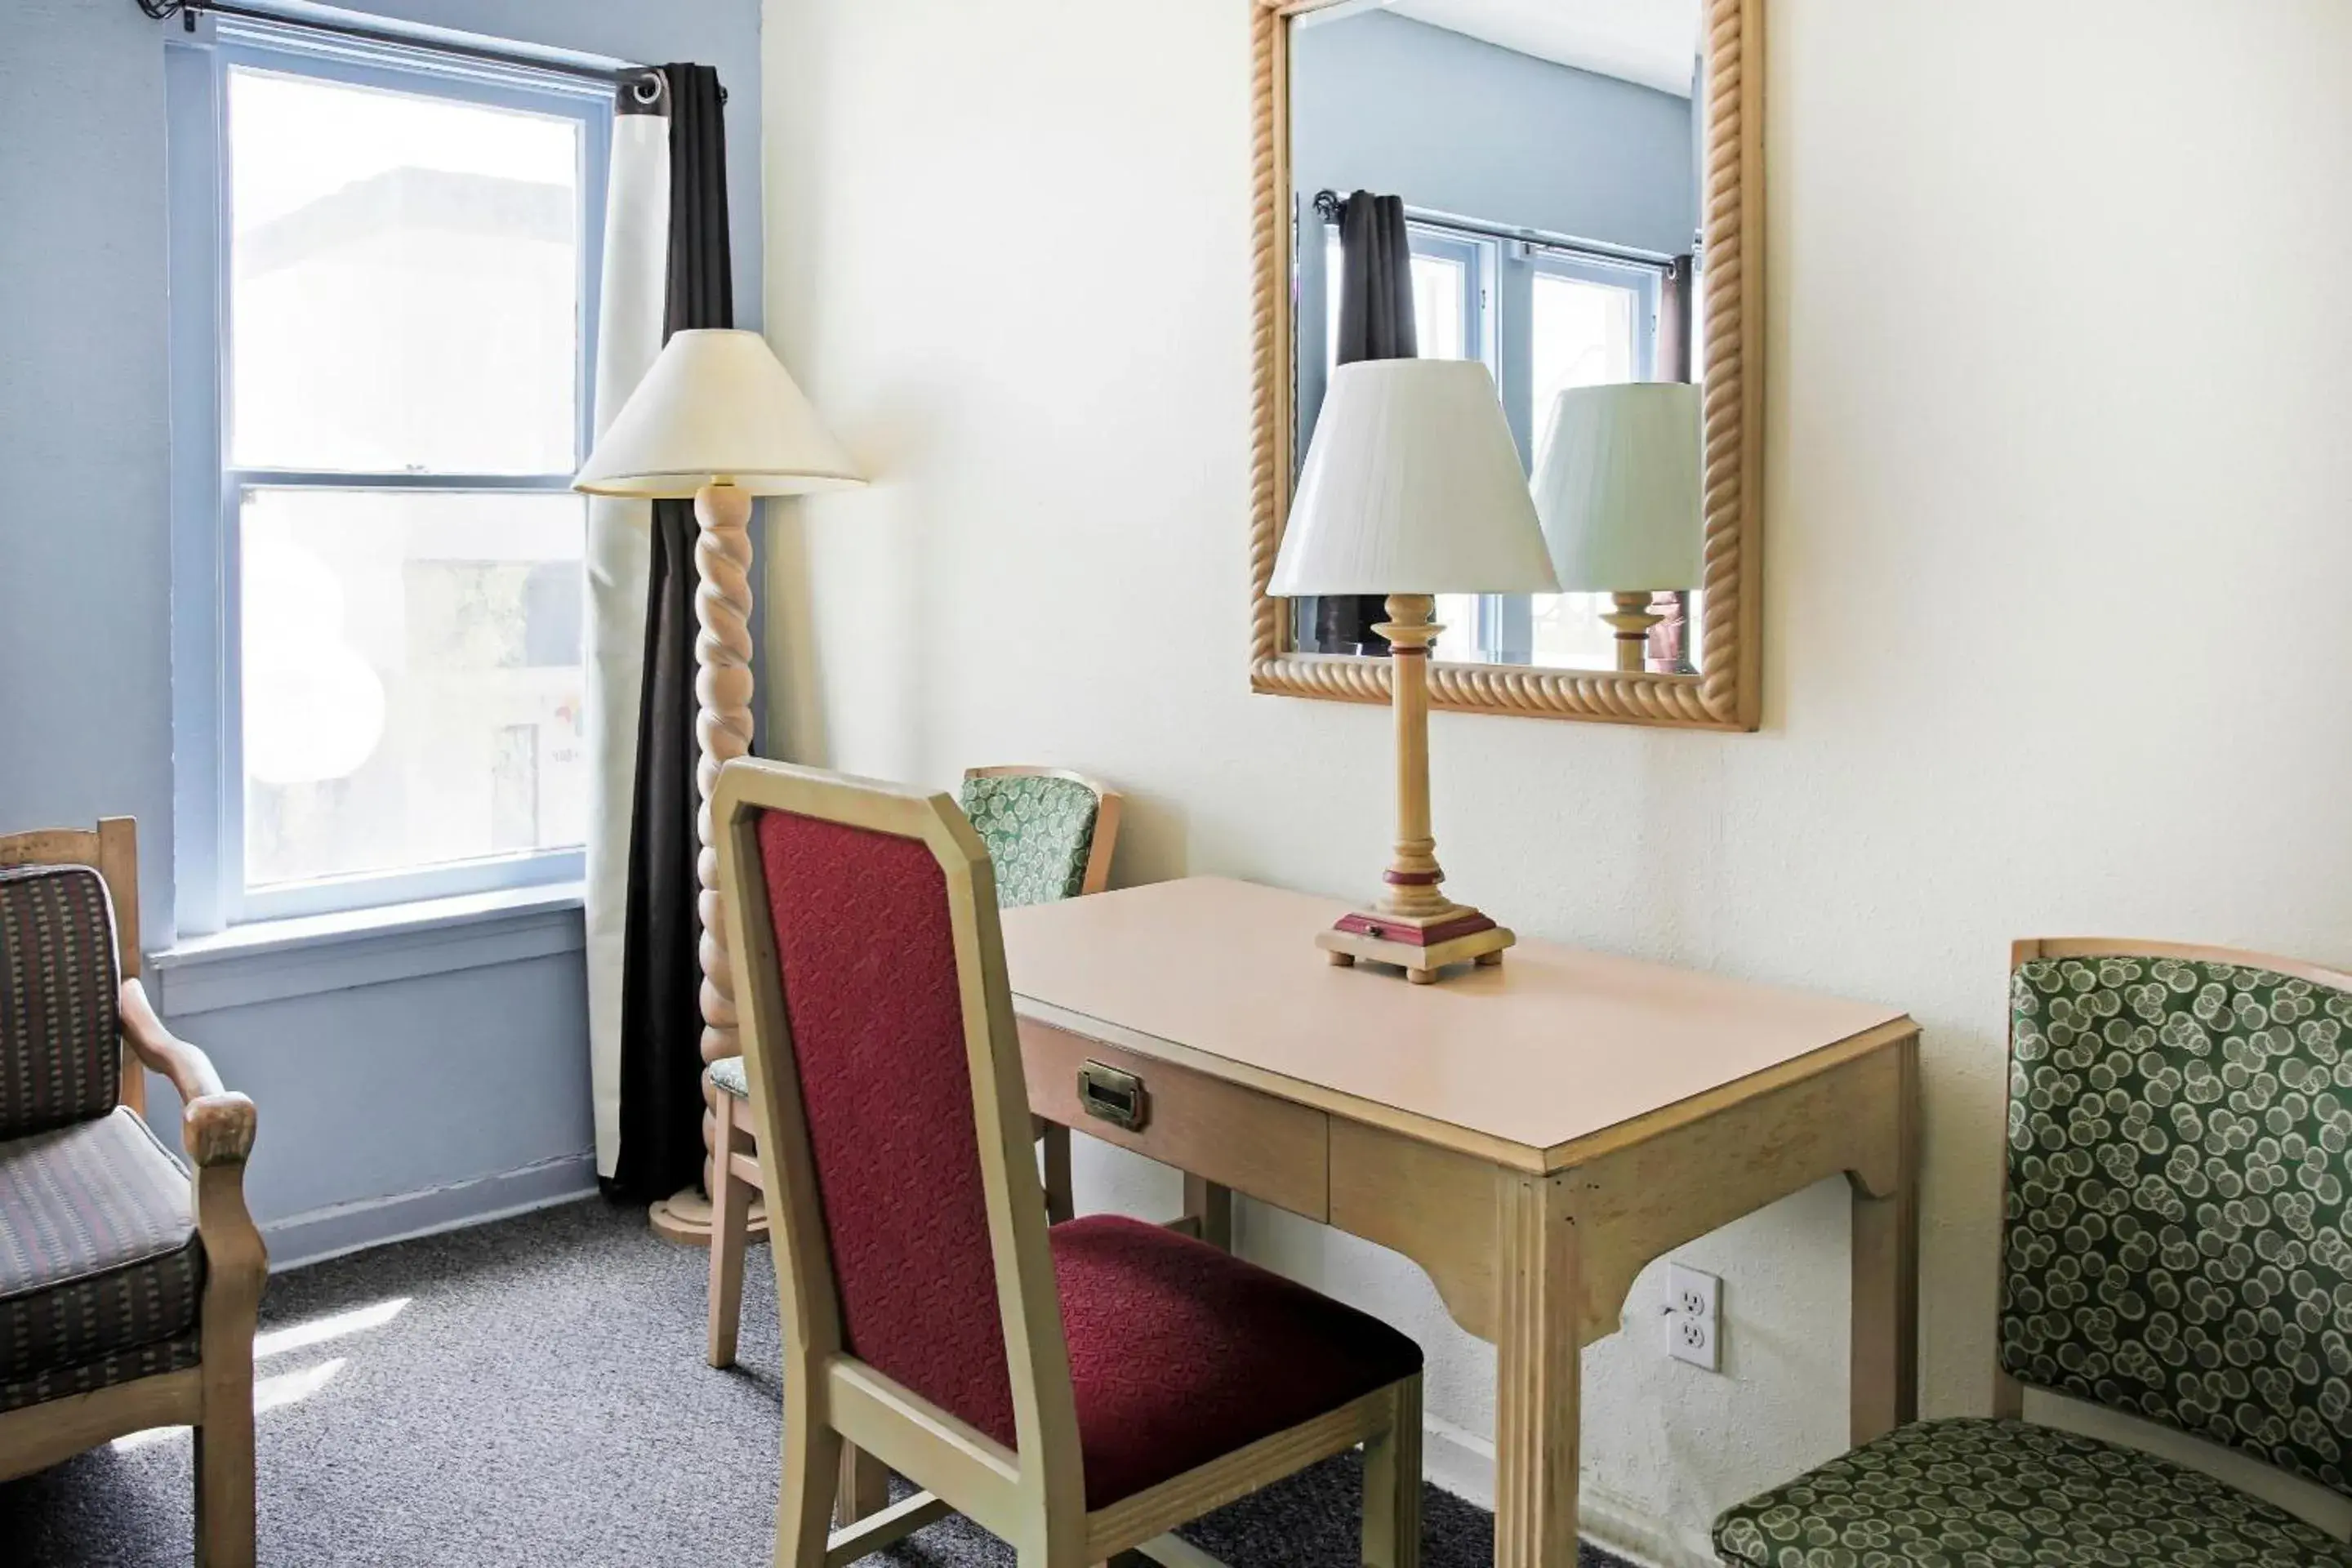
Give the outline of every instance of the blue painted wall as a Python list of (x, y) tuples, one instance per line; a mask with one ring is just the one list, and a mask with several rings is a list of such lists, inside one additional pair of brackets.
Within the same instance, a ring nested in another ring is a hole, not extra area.
[[(149, 948), (172, 941), (168, 458), (164, 52), (167, 32), (126, 0), (20, 0), (9, 8), (11, 49), (24, 68), (0, 100), (0, 833), (132, 814), (142, 832), (142, 919)], [(577, 952), (194, 1015), (183, 1026), (260, 1106), (262, 1132), (249, 1182), (264, 1223), (313, 1216), (281, 1235), (362, 1240), (373, 1212), (386, 1231), (461, 1217), (466, 1191), (486, 1202), (545, 1187), (551, 1169), (590, 1170), (583, 975)], [(761, 325), (760, 0), (381, 0), (366, 8), (386, 17), (654, 63), (682, 58), (714, 65), (730, 89), (729, 152), (739, 322)]]
[[(1326, 227), (1312, 205), (1319, 190), (1401, 195), (1409, 208), (1670, 256), (1690, 251), (1698, 221), (1695, 100), (1524, 55), (1378, 10), (1296, 30), (1292, 47), (1292, 155), (1299, 237), (1296, 337), (1299, 450), (1305, 451), (1321, 408), (1328, 354), (1326, 324), (1337, 278), (1328, 275)], [(1507, 414), (1523, 458), (1532, 463), (1536, 433), (1528, 402), (1524, 339), (1507, 339), (1497, 346)], [(1524, 320), (1532, 286), (1527, 267), (1506, 258), (1490, 281), (1502, 314)]]
[(1689, 250), (1696, 211), (1690, 100), (1624, 81), (1546, 62), (1382, 11), (1299, 29), (1293, 44), (1292, 104), (1294, 178), (1306, 198), (1324, 188), (1399, 195), (1412, 206), (1672, 255)]

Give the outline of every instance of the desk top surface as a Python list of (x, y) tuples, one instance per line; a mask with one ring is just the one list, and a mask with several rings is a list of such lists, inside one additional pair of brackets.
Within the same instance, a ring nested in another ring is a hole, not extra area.
[(1010, 980), (1020, 1014), (1373, 1121), (1433, 1124), (1470, 1135), (1444, 1139), (1535, 1163), (1580, 1141), (1869, 1035), (1900, 1039), (1912, 1026), (1900, 1011), (1524, 940), (1496, 967), (1453, 973), (1438, 985), (1412, 985), (1393, 968), (1331, 966), (1312, 939), (1348, 909), (1335, 900), (1234, 880), (1201, 876), (1008, 911), (1002, 917)]

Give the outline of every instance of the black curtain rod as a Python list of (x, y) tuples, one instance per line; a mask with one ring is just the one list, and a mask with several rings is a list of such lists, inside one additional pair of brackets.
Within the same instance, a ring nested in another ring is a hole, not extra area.
[[(1534, 249), (1670, 272), (1678, 265), (1674, 257), (1599, 242), (1579, 240), (1479, 222), (1418, 208), (1406, 207), (1406, 217), (1412, 223), (1490, 238), (1519, 241)], [(1319, 191), (1313, 199), (1314, 209), (1327, 224), (1337, 225), (1347, 198), (1334, 189)]]
[(327, 34), (368, 43), (423, 50), (499, 66), (551, 73), (629, 88), (638, 102), (648, 105), (659, 102), (667, 89), (660, 70), (642, 65), (599, 68), (489, 49), (457, 42), (277, 12), (216, 0), (135, 0), (143, 15), (159, 21), (179, 16), (187, 32), (194, 33), (199, 15), (209, 14)]

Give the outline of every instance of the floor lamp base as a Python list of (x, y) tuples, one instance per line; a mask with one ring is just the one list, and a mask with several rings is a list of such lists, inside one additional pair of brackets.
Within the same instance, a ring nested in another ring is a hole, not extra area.
[[(698, 1187), (689, 1186), (648, 1205), (648, 1226), (661, 1238), (684, 1246), (708, 1248), (713, 1226), (713, 1205)], [(760, 1241), (767, 1238), (768, 1224), (763, 1200), (753, 1198), (746, 1228), (746, 1240)]]

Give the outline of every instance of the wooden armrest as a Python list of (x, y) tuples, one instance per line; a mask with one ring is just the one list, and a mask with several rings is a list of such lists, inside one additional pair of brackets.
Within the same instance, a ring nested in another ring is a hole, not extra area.
[(248, 1097), (225, 1089), (214, 1067), (201, 1049), (172, 1035), (151, 1005), (139, 979), (125, 980), (120, 995), (120, 1023), (123, 1037), (142, 1063), (168, 1078), (184, 1102), (184, 1135), (188, 1152), (200, 1167), (244, 1163), (251, 1152), (257, 1131), (257, 1110)]

